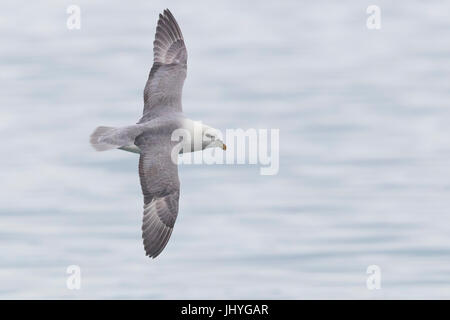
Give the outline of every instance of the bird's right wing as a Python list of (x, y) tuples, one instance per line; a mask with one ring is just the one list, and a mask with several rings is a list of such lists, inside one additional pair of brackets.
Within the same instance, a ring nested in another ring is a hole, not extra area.
[(163, 14), (160, 14), (157, 26), (154, 43), (154, 62), (150, 72), (149, 77), (144, 90), (144, 105), (143, 116), (139, 122), (142, 123), (166, 112), (182, 112), (181, 100), (183, 84), (187, 73), (187, 52), (181, 30), (170, 11), (166, 9)]
[[(165, 247), (171, 235), (178, 212), (178, 205), (180, 190), (177, 165), (172, 162), (171, 155), (172, 147), (170, 143), (156, 143), (147, 148), (140, 140), (137, 144), (142, 150), (139, 162), (139, 173), (142, 191), (144, 196), (144, 211), (142, 229), (142, 236), (146, 255), (153, 258), (157, 257)], [(146, 138), (140, 138), (141, 141)]]

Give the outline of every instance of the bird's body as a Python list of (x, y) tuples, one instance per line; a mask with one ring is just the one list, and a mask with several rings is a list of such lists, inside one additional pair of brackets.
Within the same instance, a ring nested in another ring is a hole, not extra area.
[[(215, 129), (200, 124), (186, 117), (182, 111), (182, 90), (187, 70), (187, 52), (181, 31), (175, 19), (168, 9), (159, 17), (154, 44), (154, 61), (144, 91), (144, 106), (143, 115), (137, 124), (120, 128), (98, 127), (91, 136), (91, 143), (96, 150), (101, 151), (112, 149), (120, 149), (140, 154), (139, 165), (139, 173), (142, 191), (144, 198), (144, 214), (142, 228), (142, 234), (146, 255), (154, 258), (159, 255), (166, 245), (172, 232), (178, 213), (178, 207), (180, 192), (177, 163), (173, 158), (174, 151), (180, 143), (183, 147), (180, 152), (189, 152), (201, 150), (210, 147), (221, 147), (225, 150), (225, 146), (214, 134)], [(178, 130), (184, 130), (191, 139), (179, 142), (172, 134)]]

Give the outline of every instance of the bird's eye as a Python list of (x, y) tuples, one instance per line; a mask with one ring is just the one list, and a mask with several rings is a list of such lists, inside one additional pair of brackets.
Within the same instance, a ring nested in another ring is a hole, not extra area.
[(212, 134), (206, 133), (205, 135), (207, 138), (214, 139), (214, 136), (210, 135)]

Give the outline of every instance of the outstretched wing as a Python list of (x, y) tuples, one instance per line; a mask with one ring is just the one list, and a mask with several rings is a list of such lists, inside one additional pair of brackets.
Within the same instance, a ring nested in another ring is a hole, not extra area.
[(137, 139), (137, 144), (142, 151), (139, 162), (139, 171), (141, 187), (144, 197), (144, 212), (142, 228), (142, 234), (145, 251), (148, 256), (154, 258), (158, 256), (165, 247), (171, 235), (178, 212), (178, 205), (180, 190), (177, 165), (172, 162), (170, 153), (172, 149), (171, 143), (152, 143), (151, 147), (147, 147), (145, 135)]
[(181, 31), (175, 19), (169, 10), (165, 9), (163, 14), (160, 14), (157, 26), (154, 43), (154, 62), (149, 75), (144, 91), (144, 105), (143, 116), (139, 122), (144, 122), (164, 113), (169, 112), (182, 112), (181, 100), (183, 84), (187, 73), (187, 52)]

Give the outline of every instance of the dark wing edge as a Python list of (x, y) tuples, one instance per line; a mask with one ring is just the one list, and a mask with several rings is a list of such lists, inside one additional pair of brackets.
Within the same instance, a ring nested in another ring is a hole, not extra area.
[(144, 213), (142, 227), (142, 237), (146, 255), (152, 258), (156, 258), (163, 250), (166, 246), (172, 233), (178, 210), (179, 191), (177, 191), (162, 197), (158, 198), (155, 197), (150, 203), (144, 205)]
[(180, 28), (174, 17), (170, 11), (167, 8), (163, 13), (159, 15), (155, 37), (153, 44), (154, 58), (154, 63), (169, 64), (175, 63), (177, 64), (186, 65), (187, 61), (187, 51), (184, 42), (183, 36)]

